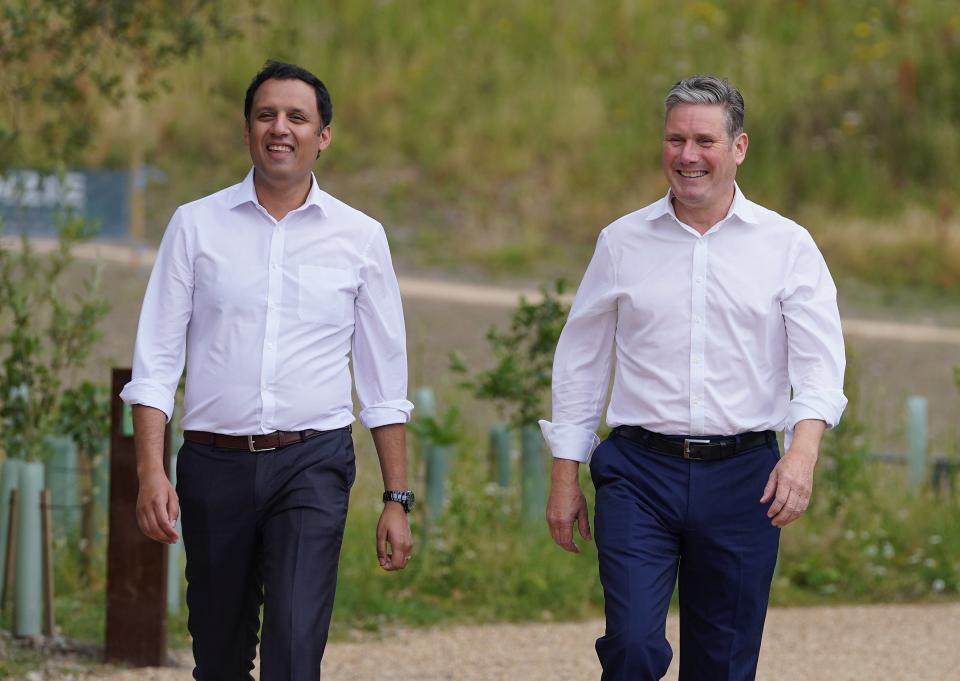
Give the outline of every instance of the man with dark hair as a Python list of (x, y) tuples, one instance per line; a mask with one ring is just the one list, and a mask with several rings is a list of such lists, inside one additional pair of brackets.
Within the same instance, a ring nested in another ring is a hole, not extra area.
[[(311, 168), (332, 140), (332, 105), (324, 84), (302, 67), (269, 61), (246, 92), (244, 138), (254, 165), (243, 182), (178, 208), (165, 232), (144, 298), (134, 355), (133, 378), (120, 395), (133, 409), (139, 481), (138, 522), (145, 535), (168, 544), (177, 541), (176, 523), (180, 508), (187, 565), (189, 628), (193, 641), (196, 680), (213, 681), (251, 679), (263, 604), (260, 674), (261, 681), (315, 681), (318, 677), (333, 603), (339, 553), (355, 466), (352, 439), (351, 358), (362, 423), (371, 430), (386, 488), (376, 539), (379, 564), (386, 570), (402, 570), (411, 556), (411, 536), (407, 518), (414, 497), (407, 488), (404, 426), (414, 406), (406, 399), (405, 333), (399, 291), (382, 225), (320, 190)], [(175, 492), (163, 471), (163, 435), (185, 360), (184, 443), (178, 458), (178, 484)]]
[[(664, 198), (611, 224), (602, 231), (557, 347), (553, 371), (553, 422), (540, 421), (554, 457), (547, 521), (556, 544), (574, 553), (573, 524), (590, 540), (587, 507), (578, 483), (578, 464), (588, 461), (596, 492), (595, 518), (601, 582), (605, 593), (606, 634), (595, 643), (605, 681), (654, 681), (665, 676), (673, 654), (665, 638), (666, 617), (675, 583), (680, 587), (680, 681), (745, 681), (754, 679), (780, 530), (807, 509), (822, 432), (837, 423), (847, 402), (842, 390), (845, 361), (835, 287), (823, 259), (808, 232), (795, 223), (746, 199), (734, 181), (747, 152), (743, 96), (726, 81), (708, 75), (680, 80), (666, 96), (662, 165), (670, 189)], [(613, 433), (601, 444), (595, 433), (606, 397), (613, 349), (617, 358), (607, 418)], [(776, 430), (785, 430), (786, 453), (781, 459)]]

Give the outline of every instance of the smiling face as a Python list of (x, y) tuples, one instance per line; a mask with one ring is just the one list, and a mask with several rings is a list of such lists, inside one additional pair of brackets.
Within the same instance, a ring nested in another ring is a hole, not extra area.
[(244, 135), (255, 169), (258, 190), (285, 192), (309, 187), (311, 172), (319, 152), (328, 147), (331, 140), (331, 127), (324, 126), (317, 105), (316, 93), (310, 85), (298, 79), (268, 79), (261, 84), (254, 95), (249, 117), (245, 127)]
[(679, 104), (672, 108), (666, 118), (662, 156), (662, 167), (674, 197), (674, 209), (679, 219), (692, 227), (707, 229), (724, 218), (732, 203), (736, 173), (746, 154), (748, 143), (747, 134), (741, 133), (731, 141), (727, 129), (723, 105), (699, 104)]

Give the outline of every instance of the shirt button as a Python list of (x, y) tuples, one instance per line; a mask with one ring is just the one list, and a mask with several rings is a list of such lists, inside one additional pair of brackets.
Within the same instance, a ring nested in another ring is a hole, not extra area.
[(265, 343), (265, 346), (270, 349), (271, 349), (274, 347), (274, 343), (269, 341)]
[(695, 356), (697, 355), (693, 356), (692, 360), (694, 364), (699, 364), (701, 360), (700, 356)]
[(702, 276), (697, 276), (696, 279), (696, 283), (698, 284), (702, 284), (704, 280)]

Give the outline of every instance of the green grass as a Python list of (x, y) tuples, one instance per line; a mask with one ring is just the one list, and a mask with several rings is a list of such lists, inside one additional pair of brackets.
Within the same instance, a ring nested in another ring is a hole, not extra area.
[[(580, 541), (583, 553), (571, 556), (553, 545), (543, 522), (522, 523), (516, 468), (513, 486), (503, 490), (490, 482), (484, 427), (471, 421), (449, 464), (447, 503), (440, 518), (427, 528), (422, 503), (412, 517), (415, 539), (414, 558), (405, 571), (386, 574), (376, 562), (374, 532), (381, 507), (379, 470), (368, 434), (359, 429), (355, 435), (358, 467), (344, 539), (332, 634), (336, 638), (396, 625), (575, 620), (603, 614), (594, 544)], [(783, 532), (779, 562), (771, 596), (772, 605), (836, 605), (848, 603), (956, 601), (960, 596), (960, 496), (937, 496), (929, 489), (907, 490), (902, 468), (870, 463), (865, 455), (871, 448), (867, 427), (860, 417), (864, 406), (857, 389), (858, 362), (849, 357), (846, 392), (852, 404), (840, 426), (827, 433), (817, 471), (812, 505), (803, 517)], [(76, 539), (57, 543), (56, 558), (57, 623), (61, 634), (72, 641), (102, 642), (104, 617), (104, 545), (97, 545), (89, 581), (81, 579)], [(171, 647), (189, 646), (185, 610), (167, 621)], [(10, 646), (0, 661), (12, 670), (38, 659), (32, 652)], [(411, 448), (410, 479), (413, 489), (425, 491), (422, 457), (415, 444)], [(593, 489), (584, 467), (580, 480), (592, 510)], [(478, 405), (461, 395), (462, 413), (474, 413)], [(458, 391), (443, 393), (444, 404), (457, 402)]]
[[(521, 519), (518, 488), (503, 489), (485, 480), (487, 465), (485, 455), (470, 445), (462, 445), (452, 462), (444, 514), (432, 527), (425, 527), (424, 508), (414, 516), (415, 556), (405, 571), (387, 574), (377, 565), (373, 539), (380, 508), (376, 480), (361, 480), (354, 492), (344, 541), (334, 617), (334, 630), (375, 629), (388, 622), (427, 625), (442, 622), (478, 622), (573, 619), (597, 615), (602, 604), (593, 543), (580, 542), (584, 552), (573, 557), (554, 545), (543, 521), (525, 526)], [(362, 463), (374, 464), (369, 456)]]
[[(553, 544), (542, 522), (527, 527), (521, 522), (517, 484), (506, 490), (486, 481), (488, 466), (478, 433), (470, 433), (451, 462), (447, 501), (443, 516), (430, 528), (425, 527), (423, 507), (412, 516), (415, 539), (414, 559), (402, 573), (385, 573), (375, 561), (374, 531), (381, 506), (379, 472), (367, 435), (357, 436), (359, 472), (346, 527), (332, 630), (334, 640), (395, 625), (421, 626), (456, 623), (574, 620), (602, 616), (602, 594), (598, 579), (595, 546), (581, 540), (582, 554), (568, 555)], [(863, 431), (852, 414), (848, 424), (829, 434), (818, 470), (813, 503), (805, 516), (785, 531), (770, 603), (776, 606), (956, 600), (960, 595), (960, 498), (935, 498), (930, 490), (905, 491), (902, 470), (865, 463)], [(56, 614), (60, 633), (69, 640), (102, 644), (105, 596), (101, 560), (88, 588), (77, 579), (76, 558), (67, 545), (58, 551)], [(35, 652), (10, 646), (0, 658), (0, 670), (8, 675), (38, 666), (40, 659)], [(168, 620), (168, 642), (174, 648), (189, 647), (185, 610)], [(425, 489), (418, 475), (418, 456), (413, 456), (411, 480), (417, 489)], [(581, 481), (592, 510), (593, 488), (585, 471)]]
[(831, 1), (663, 0), (612, 3), (487, 1), (480, 3), (343, 1), (331, 12), (305, 0), (279, 0), (268, 17), (243, 2), (233, 8), (244, 37), (208, 46), (205, 52), (168, 72), (170, 90), (145, 104), (143, 129), (130, 132), (124, 111), (97, 111), (87, 163), (124, 166), (132, 137), (144, 143), (147, 162), (167, 174), (147, 191), (151, 237), (157, 240), (175, 206), (239, 180), (250, 165), (240, 140), (242, 95), (251, 77), (267, 57), (298, 61), (319, 74), (331, 89), (334, 105), (334, 143), (317, 168), (322, 185), (386, 223), (397, 255), (406, 261), (451, 266), (466, 263), (530, 274), (588, 249), (608, 222), (659, 197), (666, 189), (659, 167), (662, 98), (669, 86), (681, 77), (705, 71), (727, 76), (745, 92), (751, 146), (739, 178), (749, 196), (806, 224), (821, 242), (835, 272), (896, 286), (910, 283), (932, 288), (960, 289), (960, 255), (953, 237), (958, 227), (954, 166), (960, 155), (960, 78), (960, 9), (940, 0)]

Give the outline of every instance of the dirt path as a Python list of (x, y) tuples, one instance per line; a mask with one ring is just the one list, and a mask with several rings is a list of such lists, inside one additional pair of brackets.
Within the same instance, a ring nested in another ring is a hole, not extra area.
[[(769, 614), (757, 679), (764, 681), (904, 681), (912, 680), (943, 681), (960, 678), (959, 624), (960, 603), (951, 604), (774, 609)], [(581, 623), (444, 627), (424, 630), (403, 629), (356, 641), (330, 643), (324, 660), (323, 681), (583, 681), (599, 678), (599, 667), (593, 649), (594, 639), (602, 633), (602, 621), (590, 621)], [(86, 675), (41, 675), (36, 681), (185, 681), (190, 679), (190, 654), (178, 653), (178, 668), (138, 670), (101, 669)], [(669, 618), (667, 636), (676, 651), (678, 635), (676, 615)], [(677, 680), (676, 658), (665, 680)]]
[[(400, 282), (402, 293), (405, 299), (432, 301), (499, 308), (515, 308), (519, 295), (526, 295), (528, 299), (536, 300), (540, 297), (538, 291), (461, 283), (444, 280), (402, 276)], [(890, 340), (915, 343), (960, 344), (960, 328), (948, 328), (927, 324), (914, 324), (864, 319), (844, 318), (843, 323), (844, 335), (876, 340)], [(74, 251), (79, 258), (148, 268), (156, 258), (155, 249), (145, 247), (137, 249), (125, 245), (102, 242), (90, 242), (77, 245)], [(52, 239), (34, 238), (32, 242), (39, 253), (56, 249), (57, 242)], [(2, 237), (0, 242), (5, 248), (14, 249), (19, 247), (19, 240), (11, 237)]]

